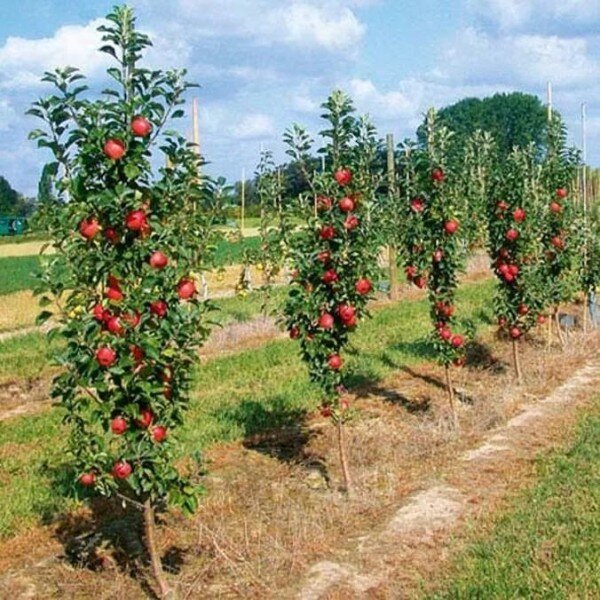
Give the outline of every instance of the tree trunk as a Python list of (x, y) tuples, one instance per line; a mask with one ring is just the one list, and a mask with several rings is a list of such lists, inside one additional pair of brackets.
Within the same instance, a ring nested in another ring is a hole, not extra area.
[(555, 323), (558, 337), (561, 345), (562, 349), (564, 349), (566, 344), (564, 336), (560, 325), (559, 314), (559, 306), (556, 306), (554, 310), (553, 319)]
[(588, 333), (588, 312), (589, 308), (588, 295), (587, 290), (585, 293), (584, 291), (583, 313), (583, 333), (586, 334)]
[(458, 417), (455, 404), (455, 396), (453, 386), (451, 379), (450, 370), (449, 365), (445, 365), (445, 372), (446, 388), (448, 396), (453, 422), (454, 428), (458, 428)]
[(146, 545), (150, 558), (152, 571), (155, 579), (159, 587), (161, 599), (175, 600), (176, 597), (174, 592), (169, 586), (165, 578), (161, 562), (156, 543), (156, 527), (154, 509), (149, 499), (144, 502), (144, 514), (145, 536)]
[(338, 443), (340, 462), (342, 471), (344, 486), (346, 493), (350, 498), (353, 494), (354, 490), (347, 459), (347, 451), (343, 418), (342, 400), (340, 396), (339, 409), (340, 407), (340, 412), (337, 424)]
[(393, 301), (398, 300), (399, 296), (398, 267), (397, 269), (397, 248), (393, 245), (389, 245), (389, 298)]
[(523, 381), (519, 352), (518, 343), (518, 339), (514, 338), (513, 337), (512, 341), (513, 361), (518, 385), (522, 385)]

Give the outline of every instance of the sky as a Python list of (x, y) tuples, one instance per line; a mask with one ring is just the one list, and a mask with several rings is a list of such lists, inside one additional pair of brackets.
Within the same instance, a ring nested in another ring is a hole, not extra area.
[[(187, 67), (190, 79), (202, 86), (193, 93), (199, 100), (201, 149), (210, 164), (206, 172), (235, 180), (255, 170), (261, 148), (272, 150), (279, 161), (285, 160), (282, 133), (294, 122), (305, 125), (313, 136), (320, 130), (320, 106), (332, 89), (342, 88), (352, 96), (359, 112), (371, 115), (381, 135), (392, 132), (398, 140), (412, 135), (429, 106), (442, 107), (463, 98), (517, 90), (537, 94), (545, 101), (547, 81), (553, 81), (554, 105), (566, 119), (572, 144), (581, 145), (581, 103), (586, 102), (588, 119), (588, 163), (600, 167), (600, 0), (132, 0), (138, 19), (138, 26), (152, 37), (155, 46), (146, 54), (147, 65), (156, 68)], [(89, 77), (89, 86), (100, 89), (107, 58), (96, 51), (101, 43), (96, 29), (114, 2), (102, 0), (1, 0), (0, 5), (0, 171), (19, 192), (35, 196), (41, 168), (49, 156), (27, 140), (27, 132), (39, 124), (24, 114), (32, 101), (51, 92), (40, 80), (44, 71), (59, 66), (76, 65)], [(189, 120), (178, 125), (185, 134), (189, 133)]]

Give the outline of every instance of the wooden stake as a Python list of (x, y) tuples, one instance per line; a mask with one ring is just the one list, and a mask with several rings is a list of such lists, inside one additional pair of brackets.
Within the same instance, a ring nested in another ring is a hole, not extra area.
[(144, 504), (144, 515), (145, 537), (146, 545), (149, 555), (153, 574), (155, 579), (158, 584), (160, 591), (160, 597), (163, 599), (175, 600), (175, 592), (169, 586), (165, 578), (161, 562), (156, 543), (156, 527), (154, 509), (149, 499)]
[[(587, 138), (586, 131), (587, 127), (586, 118), (586, 104), (582, 102), (581, 109), (582, 135), (582, 161), (583, 165), (582, 172), (582, 195), (584, 219), (584, 231), (585, 239), (583, 257), (583, 267), (585, 272), (587, 270), (588, 258), (588, 247), (589, 235), (588, 212), (587, 181), (587, 167), (586, 163), (587, 157)], [(584, 290), (584, 299), (583, 328), (584, 334), (588, 334), (588, 290)]]
[(514, 338), (513, 337), (512, 341), (513, 361), (518, 385), (522, 385), (523, 381), (521, 366), (520, 359), (518, 344), (518, 339)]
[(562, 349), (564, 349), (566, 344), (564, 336), (560, 325), (559, 312), (559, 306), (556, 306), (553, 314), (553, 318), (557, 332), (557, 335), (559, 339)]
[(345, 435), (345, 429), (343, 419), (343, 413), (342, 398), (340, 395), (339, 402), (339, 415), (337, 423), (338, 446), (339, 450), (340, 463), (342, 471), (344, 486), (346, 493), (349, 497), (353, 496), (354, 489), (347, 458), (347, 449)]
[(451, 410), (454, 428), (457, 429), (458, 427), (458, 417), (455, 404), (455, 397), (453, 385), (451, 380), (450, 369), (449, 365), (444, 365), (445, 373), (446, 388), (449, 400), (449, 403)]
[(242, 169), (241, 193), (241, 233), (242, 237), (244, 236), (245, 220), (245, 168)]

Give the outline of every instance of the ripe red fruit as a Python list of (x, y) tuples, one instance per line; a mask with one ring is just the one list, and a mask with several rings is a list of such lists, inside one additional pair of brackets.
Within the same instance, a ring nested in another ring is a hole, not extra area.
[(90, 218), (82, 221), (79, 226), (79, 232), (85, 239), (90, 240), (94, 238), (100, 230), (100, 226), (98, 221), (94, 218)]
[(328, 251), (322, 251), (317, 254), (317, 260), (322, 263), (325, 264), (331, 261), (331, 253)]
[(338, 314), (341, 320), (345, 323), (354, 319), (356, 314), (356, 311), (354, 307), (348, 304), (340, 304), (337, 309)]
[(111, 138), (106, 141), (103, 147), (103, 152), (109, 159), (113, 160), (117, 160), (121, 158), (125, 153), (126, 148), (124, 143), (120, 139)]
[(355, 203), (353, 199), (348, 197), (345, 197), (340, 200), (339, 205), (340, 210), (345, 213), (348, 213), (353, 211), (355, 207)]
[(167, 436), (167, 431), (166, 427), (162, 426), (157, 426), (152, 429), (152, 437), (154, 441), (159, 443), (165, 440)]
[(510, 328), (509, 332), (510, 336), (514, 339), (518, 339), (522, 334), (521, 330), (518, 327), (514, 326)]
[(107, 227), (104, 231), (104, 234), (107, 240), (113, 244), (115, 244), (119, 243), (120, 239), (120, 237), (118, 233), (115, 229), (111, 227)]
[(332, 201), (331, 198), (323, 196), (318, 196), (317, 199), (317, 209), (319, 212), (323, 212), (331, 209), (332, 205)]
[(122, 316), (123, 320), (132, 328), (136, 328), (141, 322), (141, 315), (137, 310), (132, 313), (127, 313)]
[(520, 270), (518, 266), (513, 264), (514, 265), (509, 265), (508, 270), (509, 268), (509, 273), (514, 277), (518, 276)]
[(518, 208), (514, 210), (513, 214), (513, 218), (516, 222), (520, 223), (524, 221), (526, 217), (526, 212), (523, 208)]
[(338, 184), (343, 187), (351, 183), (352, 179), (352, 174), (350, 170), (345, 168), (340, 168), (342, 169), (337, 170), (335, 174), (335, 179)]
[(356, 292), (361, 295), (365, 295), (369, 293), (372, 289), (372, 285), (369, 279), (361, 278), (356, 282), (355, 287)]
[(443, 327), (438, 330), (439, 335), (443, 340), (448, 341), (452, 338), (452, 334), (451, 330), (447, 327)]
[(432, 170), (431, 177), (434, 182), (443, 182), (445, 178), (445, 175), (442, 169), (437, 168)]
[(507, 232), (505, 236), (505, 237), (508, 241), (513, 242), (519, 237), (519, 233), (517, 230), (510, 228)]
[(438, 249), (433, 252), (432, 257), (433, 261), (437, 263), (441, 262), (443, 259), (444, 254), (442, 250)]
[(79, 481), (81, 485), (88, 486), (92, 486), (96, 483), (96, 478), (95, 473), (91, 472), (87, 472), (89, 473), (84, 473), (79, 477)]
[(451, 235), (455, 233), (458, 230), (459, 224), (456, 220), (453, 219), (448, 221), (444, 224), (444, 229), (445, 233)]
[(498, 272), (503, 276), (510, 272), (510, 266), (505, 263), (503, 263), (498, 266)]
[(186, 300), (191, 298), (197, 293), (195, 282), (192, 280), (183, 278), (180, 281), (177, 288), (179, 299)]
[(329, 356), (328, 360), (328, 364), (331, 369), (336, 371), (341, 369), (343, 365), (343, 361), (341, 357), (337, 354), (333, 354)]
[(550, 203), (549, 207), (551, 212), (557, 214), (561, 212), (562, 211), (562, 207), (558, 202), (554, 201)]
[(166, 302), (162, 300), (158, 300), (151, 302), (150, 307), (151, 313), (159, 317), (159, 318), (163, 318), (166, 314), (168, 309), (168, 306)]
[(105, 320), (105, 313), (107, 312), (101, 304), (97, 304), (93, 307), (92, 311), (92, 314), (95, 320), (96, 320), (101, 322)]
[(97, 350), (95, 357), (97, 362), (101, 367), (108, 368), (112, 366), (116, 362), (117, 356), (116, 352), (112, 348), (108, 347), (102, 347)]
[(504, 280), (508, 283), (512, 283), (515, 279), (515, 277), (512, 273), (508, 272), (503, 275)]
[(148, 119), (142, 116), (135, 116), (131, 123), (131, 131), (134, 136), (141, 137), (146, 137), (150, 134), (152, 130), (152, 126)]
[(409, 281), (413, 280), (417, 274), (417, 270), (416, 266), (412, 265), (408, 265), (405, 269), (406, 276)]
[(322, 275), (321, 279), (324, 283), (329, 285), (339, 280), (339, 276), (335, 270), (331, 269), (329, 269)]
[(563, 187), (564, 188), (558, 188), (556, 191), (556, 196), (561, 199), (563, 199), (567, 197), (568, 193), (567, 189)]
[(509, 258), (510, 254), (509, 250), (508, 249), (503, 247), (504, 248), (500, 248), (499, 252), (499, 256), (505, 259)]
[(110, 287), (106, 290), (105, 295), (105, 297), (114, 302), (119, 302), (123, 300), (124, 296), (122, 292), (118, 288)]
[(119, 336), (124, 333), (124, 328), (121, 323), (120, 318), (116, 316), (111, 316), (106, 323), (107, 329), (112, 333)]
[(149, 264), (156, 269), (162, 269), (167, 266), (169, 261), (166, 255), (160, 251), (155, 251), (151, 256), (149, 260)]
[(544, 315), (539, 315), (537, 319), (537, 322), (540, 324), (544, 324), (546, 321), (546, 316)]
[(329, 406), (323, 406), (320, 410), (321, 415), (326, 418), (331, 417), (333, 413), (333, 411), (331, 407)]
[(126, 216), (125, 221), (126, 227), (132, 231), (140, 231), (147, 227), (147, 217), (145, 212), (141, 209), (137, 209), (129, 212)]
[(452, 337), (451, 342), (451, 343), (454, 348), (459, 348), (463, 346), (464, 344), (464, 337), (461, 335), (457, 334)]
[(139, 427), (147, 429), (152, 424), (154, 417), (153, 412), (149, 409), (143, 409), (140, 414), (140, 418), (136, 420), (136, 423)]
[(334, 325), (334, 316), (329, 313), (323, 313), (319, 318), (318, 323), (319, 327), (323, 329), (333, 329)]
[(458, 357), (453, 360), (453, 364), (454, 366), (459, 368), (463, 367), (466, 363), (466, 358), (463, 356), (459, 357)]
[(350, 231), (358, 227), (360, 222), (359, 221), (358, 217), (355, 215), (348, 215), (345, 220), (344, 223), (344, 228), (349, 231)]
[(518, 307), (518, 314), (520, 315), (524, 315), (528, 314), (529, 310), (529, 308), (524, 304), (520, 304)]
[(413, 211), (417, 213), (421, 213), (424, 209), (425, 203), (423, 199), (419, 197), (415, 197), (417, 198), (413, 198), (410, 202), (410, 206)]
[(126, 419), (121, 416), (118, 416), (112, 419), (110, 427), (112, 432), (116, 435), (122, 435), (128, 429), (128, 425)]
[(420, 289), (423, 289), (427, 284), (427, 280), (424, 276), (419, 276), (413, 280), (414, 284)]
[(144, 358), (144, 352), (142, 348), (136, 345), (132, 345), (130, 348), (131, 353), (135, 363), (139, 365), (140, 364), (141, 364)]
[(509, 208), (508, 204), (505, 201), (501, 200), (496, 203), (496, 207), (497, 207), (499, 211), (504, 212)]
[(128, 462), (124, 461), (119, 461), (113, 466), (112, 473), (115, 478), (120, 479), (126, 479), (131, 475), (132, 471), (132, 467)]
[(498, 320), (498, 326), (502, 328), (506, 326), (507, 322), (506, 318), (504, 317), (499, 317)]
[(563, 239), (559, 236), (553, 236), (550, 241), (551, 241), (552, 247), (553, 245), (556, 249), (560, 250), (564, 249), (565, 245), (565, 243)]
[(299, 337), (300, 333), (299, 328), (295, 326), (292, 326), (289, 331), (289, 335), (291, 339), (296, 339)]
[(319, 233), (321, 239), (326, 240), (332, 240), (335, 236), (336, 233), (334, 227), (330, 225), (327, 225), (322, 227)]

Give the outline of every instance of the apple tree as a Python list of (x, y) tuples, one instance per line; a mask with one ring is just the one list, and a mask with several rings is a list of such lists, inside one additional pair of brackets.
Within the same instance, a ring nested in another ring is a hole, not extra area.
[[(346, 491), (351, 493), (352, 489), (344, 439), (344, 424), (349, 414), (345, 393), (346, 371), (344, 352), (356, 327), (367, 315), (366, 305), (372, 293), (376, 266), (377, 244), (373, 241), (370, 212), (375, 200), (375, 191), (380, 175), (372, 166), (377, 142), (372, 128), (367, 121), (355, 118), (352, 101), (343, 92), (335, 91), (323, 106), (328, 128), (322, 132), (326, 169), (322, 172), (308, 172), (311, 192), (300, 198), (305, 222), (290, 239), (290, 257), (293, 279), (284, 310), (284, 321), (291, 337), (299, 341), (302, 357), (308, 366), (311, 380), (321, 389), (323, 414), (330, 415), (337, 425), (342, 469)], [(310, 153), (311, 141), (301, 128), (296, 127), (285, 135), (291, 146), (289, 153), (301, 159)]]
[[(45, 122), (43, 128), (31, 132), (39, 147), (50, 151), (54, 159), (49, 163), (60, 205), (47, 221), (56, 254), (43, 278), (42, 304), (49, 306), (53, 296), (61, 308), (53, 335), (60, 334), (66, 343), (56, 358), (63, 371), (55, 378), (52, 394), (64, 408), (64, 422), (70, 427), (69, 448), (79, 485), (105, 496), (116, 496), (143, 510), (147, 545), (162, 597), (170, 594), (155, 543), (155, 510), (174, 503), (190, 513), (197, 507), (198, 484), (176, 468), (177, 430), (184, 421), (197, 349), (209, 334), (206, 317), (209, 306), (199, 300), (196, 269), (210, 268), (209, 246), (212, 222), (201, 208), (211, 199), (210, 185), (199, 177), (200, 156), (181, 134), (164, 129), (170, 121), (185, 116), (181, 106), (190, 86), (183, 71), (148, 70), (140, 65), (142, 53), (152, 44), (147, 36), (136, 29), (133, 11), (126, 7), (116, 7), (99, 28), (104, 44), (99, 50), (115, 62), (106, 72), (112, 84), (99, 95), (91, 95), (79, 70), (69, 67), (45, 74), (44, 80), (54, 85), (57, 92), (34, 103), (29, 113)], [(47, 309), (39, 316), (41, 321), (51, 316)]]

